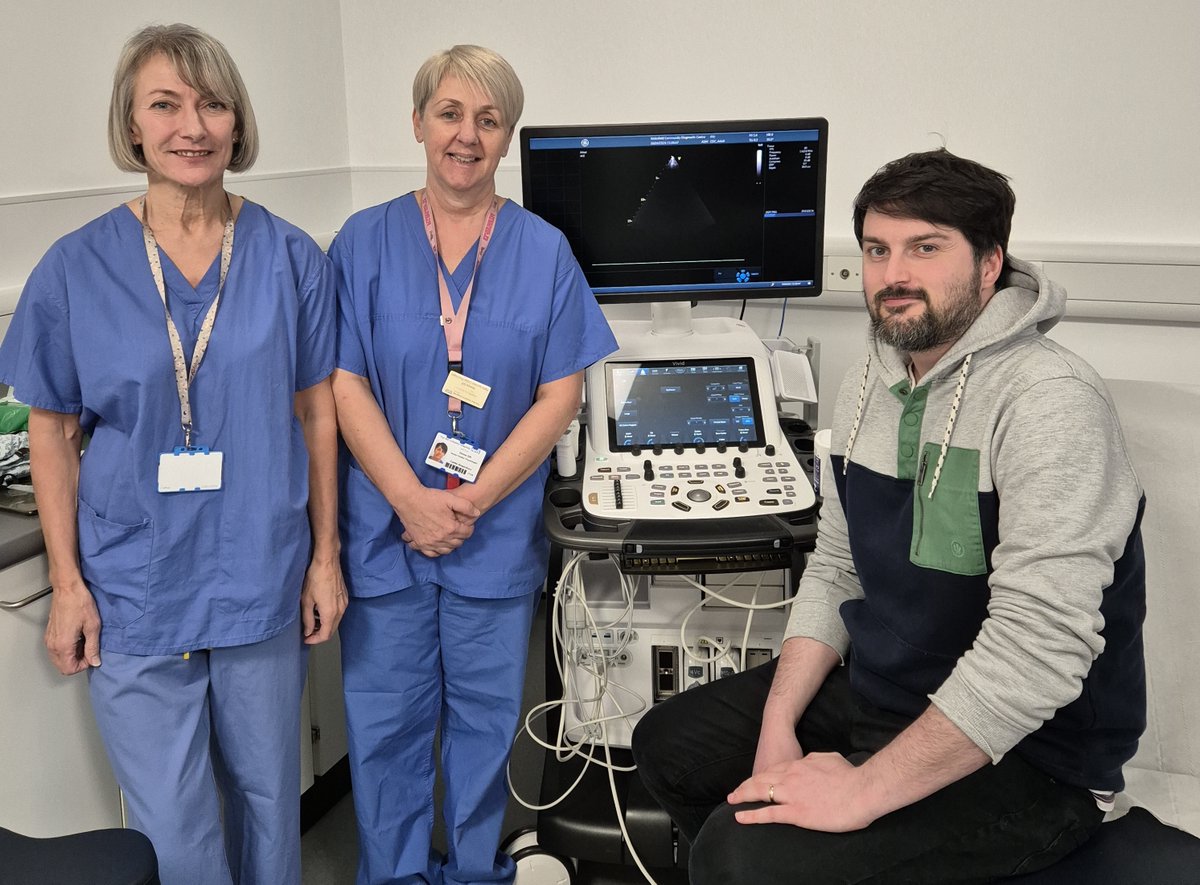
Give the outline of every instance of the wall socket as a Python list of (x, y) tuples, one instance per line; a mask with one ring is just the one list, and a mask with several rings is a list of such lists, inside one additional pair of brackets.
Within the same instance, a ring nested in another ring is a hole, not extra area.
[(828, 291), (853, 292), (861, 292), (863, 288), (861, 272), (862, 260), (861, 255), (851, 256), (841, 256), (832, 255), (824, 257), (824, 281), (823, 290)]

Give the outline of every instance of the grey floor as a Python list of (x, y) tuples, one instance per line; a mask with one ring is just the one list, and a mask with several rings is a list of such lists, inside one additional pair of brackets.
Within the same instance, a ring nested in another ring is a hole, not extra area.
[[(309, 830), (302, 839), (303, 885), (353, 885), (358, 855), (352, 797), (348, 795)], [(521, 796), (531, 803), (537, 801), (540, 787), (543, 755), (542, 750), (526, 736), (520, 734), (514, 747), (510, 769), (514, 785)], [(545, 700), (545, 602), (536, 615), (531, 633), (522, 716), (534, 705)], [(505, 835), (536, 824), (536, 812), (525, 809), (510, 797), (502, 831)], [(440, 818), (441, 784), (435, 791), (435, 847), (444, 850), (444, 828)], [(538, 730), (539, 735), (544, 736), (544, 730)]]

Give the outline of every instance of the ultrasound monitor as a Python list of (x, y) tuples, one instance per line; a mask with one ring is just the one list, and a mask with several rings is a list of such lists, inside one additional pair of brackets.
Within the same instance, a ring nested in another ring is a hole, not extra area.
[(826, 164), (827, 122), (822, 117), (741, 121), (523, 127), (520, 134), (524, 206), (564, 232), (597, 298), (603, 302), (650, 302), (814, 296), (821, 292)]

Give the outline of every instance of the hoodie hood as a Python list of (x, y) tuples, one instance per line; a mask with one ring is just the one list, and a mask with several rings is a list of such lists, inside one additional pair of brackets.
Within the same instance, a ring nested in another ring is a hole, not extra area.
[[(966, 355), (979, 352), (993, 345), (1009, 341), (1024, 334), (1045, 333), (1055, 325), (1065, 313), (1066, 290), (1046, 276), (1039, 266), (1008, 256), (1006, 262), (1007, 269), (1002, 279), (1003, 287), (998, 289), (974, 323), (922, 379), (933, 380), (954, 371)], [(907, 376), (907, 358), (903, 352), (878, 340), (869, 331), (868, 346), (873, 362), (877, 362), (888, 378), (889, 386)]]

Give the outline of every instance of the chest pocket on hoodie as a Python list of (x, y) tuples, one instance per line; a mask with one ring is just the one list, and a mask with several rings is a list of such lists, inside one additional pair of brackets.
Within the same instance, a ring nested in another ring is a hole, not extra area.
[(931, 499), (930, 494), (941, 446), (928, 441), (923, 449), (913, 505), (913, 529), (910, 550), (910, 560), (914, 565), (958, 575), (975, 576), (987, 573), (986, 553), (981, 527), (978, 487), (979, 479), (979, 451), (949, 447)]

